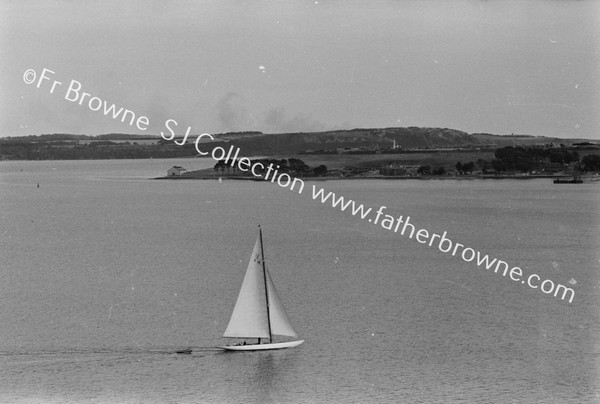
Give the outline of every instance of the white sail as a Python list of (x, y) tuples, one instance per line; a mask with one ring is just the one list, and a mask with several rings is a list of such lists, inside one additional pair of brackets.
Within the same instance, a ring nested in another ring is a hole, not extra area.
[(298, 337), (292, 326), (287, 314), (284, 309), (268, 270), (265, 269), (267, 277), (267, 285), (269, 301), (269, 309), (272, 334), (293, 337)]
[(238, 298), (224, 336), (225, 337), (250, 338), (269, 338), (269, 325), (267, 315), (264, 274), (263, 276), (262, 258), (260, 241), (260, 237), (258, 237), (255, 244), (246, 272)]
[(298, 337), (284, 309), (271, 277), (264, 263), (262, 243), (262, 232), (259, 232), (246, 272), (239, 295), (230, 320), (223, 337), (244, 338), (270, 338), (269, 344), (240, 345), (235, 344), (220, 347), (227, 350), (260, 350), (290, 348), (300, 345), (303, 341), (273, 342), (273, 335), (293, 337)]

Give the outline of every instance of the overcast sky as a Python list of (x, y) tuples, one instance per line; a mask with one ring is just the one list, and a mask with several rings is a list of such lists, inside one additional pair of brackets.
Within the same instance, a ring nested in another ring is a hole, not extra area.
[[(33, 135), (44, 133), (98, 134), (115, 132), (159, 134), (168, 118), (177, 120), (182, 134), (189, 125), (193, 133), (256, 130), (267, 133), (374, 127), (446, 127), (465, 131), (504, 134), (518, 133), (573, 138), (600, 139), (600, 2), (592, 0), (542, 0), (508, 1), (501, 0), (291, 1), (57, 1), (0, 0), (0, 136)], [(64, 100), (70, 80), (80, 81), (83, 90), (102, 100), (147, 116), (150, 122), (145, 132), (88, 108), (87, 99), (82, 105)], [(53, 79), (63, 82), (50, 94), (50, 83), (25, 85), (23, 74), (31, 68), (39, 75), (44, 67), (55, 72)]]

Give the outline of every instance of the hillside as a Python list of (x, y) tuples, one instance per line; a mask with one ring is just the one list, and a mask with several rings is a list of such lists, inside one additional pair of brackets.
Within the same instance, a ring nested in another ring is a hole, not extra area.
[[(275, 155), (323, 152), (335, 152), (339, 149), (350, 148), (368, 151), (383, 150), (391, 150), (395, 143), (397, 149), (407, 150), (426, 149), (473, 148), (492, 149), (506, 146), (521, 145), (526, 146), (556, 144), (563, 144), (569, 146), (574, 143), (586, 141), (582, 139), (566, 139), (523, 135), (503, 136), (488, 134), (470, 134), (458, 130), (443, 128), (430, 128), (408, 127), (406, 128), (384, 128), (344, 130), (309, 133), (257, 134), (250, 136), (241, 136), (227, 141), (239, 147), (249, 155)], [(218, 138), (225, 139), (221, 136), (214, 135)]]
[[(383, 153), (420, 152), (440, 150), (486, 150), (491, 151), (504, 146), (567, 145), (586, 141), (582, 139), (566, 139), (523, 135), (503, 136), (482, 133), (470, 134), (455, 129), (408, 127), (404, 128), (374, 128), (305, 133), (264, 134), (260, 132), (239, 132), (214, 134), (215, 142), (202, 143), (201, 150), (209, 151), (218, 146), (228, 148), (232, 145), (240, 148), (246, 156), (270, 156), (314, 154), (362, 153), (366, 154)], [(197, 154), (193, 143), (197, 137), (191, 135), (184, 146), (175, 145), (175, 140), (167, 141), (158, 136), (145, 135), (111, 134), (96, 136), (61, 134), (46, 134), (36, 136), (1, 138), (0, 143), (0, 159), (95, 159), (118, 158), (158, 158), (192, 156)]]

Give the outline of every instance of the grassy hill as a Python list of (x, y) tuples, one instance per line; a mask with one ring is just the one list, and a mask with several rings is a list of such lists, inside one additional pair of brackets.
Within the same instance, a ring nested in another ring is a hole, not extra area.
[[(264, 134), (260, 132), (241, 132), (214, 134), (215, 142), (202, 143), (202, 150), (209, 151), (218, 146), (228, 148), (232, 145), (240, 148), (245, 156), (268, 156), (353, 153), (358, 154), (413, 152), (428, 153), (437, 151), (468, 150), (492, 151), (503, 146), (563, 145), (568, 146), (586, 140), (582, 139), (566, 139), (524, 135), (504, 136), (483, 133), (471, 134), (458, 130), (445, 128), (431, 128), (407, 127), (405, 128), (373, 128), (304, 133)], [(0, 138), (0, 159), (85, 159), (171, 157), (193, 156), (197, 154), (194, 146), (195, 136), (189, 136), (187, 144), (181, 146), (175, 145), (175, 140), (167, 141), (158, 136), (145, 135), (113, 134), (95, 136), (63, 134), (46, 134), (35, 136)], [(414, 159), (405, 155), (404, 159)]]
[[(525, 135), (503, 136), (488, 134), (470, 134), (456, 129), (407, 127), (408, 128), (386, 128), (342, 130), (310, 133), (256, 134), (250, 136), (241, 136), (226, 140), (243, 149), (249, 155), (273, 155), (296, 154), (307, 152), (326, 151), (333, 152), (337, 149), (350, 148), (369, 150), (380, 150), (391, 149), (394, 144), (399, 148), (406, 150), (412, 149), (470, 148), (493, 149), (506, 146), (521, 145), (526, 146), (556, 144), (572, 145), (585, 139), (567, 139)], [(220, 139), (226, 139), (224, 136), (214, 135)]]

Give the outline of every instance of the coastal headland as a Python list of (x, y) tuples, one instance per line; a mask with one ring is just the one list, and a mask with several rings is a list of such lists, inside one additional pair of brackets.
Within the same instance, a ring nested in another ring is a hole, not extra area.
[(439, 180), (456, 179), (463, 180), (486, 179), (501, 179), (572, 178), (576, 175), (588, 181), (600, 179), (593, 173), (574, 173), (578, 164), (549, 164), (530, 171), (521, 171), (513, 169), (497, 171), (490, 166), (495, 159), (495, 153), (491, 151), (466, 151), (442, 151), (417, 153), (397, 154), (392, 157), (366, 154), (341, 154), (333, 156), (312, 155), (276, 156), (251, 159), (248, 164), (261, 163), (265, 170), (260, 170), (253, 175), (251, 171), (243, 171), (234, 164), (226, 164), (224, 159), (216, 163), (213, 168), (183, 172), (179, 175), (170, 175), (158, 177), (157, 179), (182, 180), (188, 179), (205, 180), (248, 180), (261, 181), (271, 179), (274, 173), (288, 173), (298, 178), (313, 181), (366, 179), (407, 180)]

